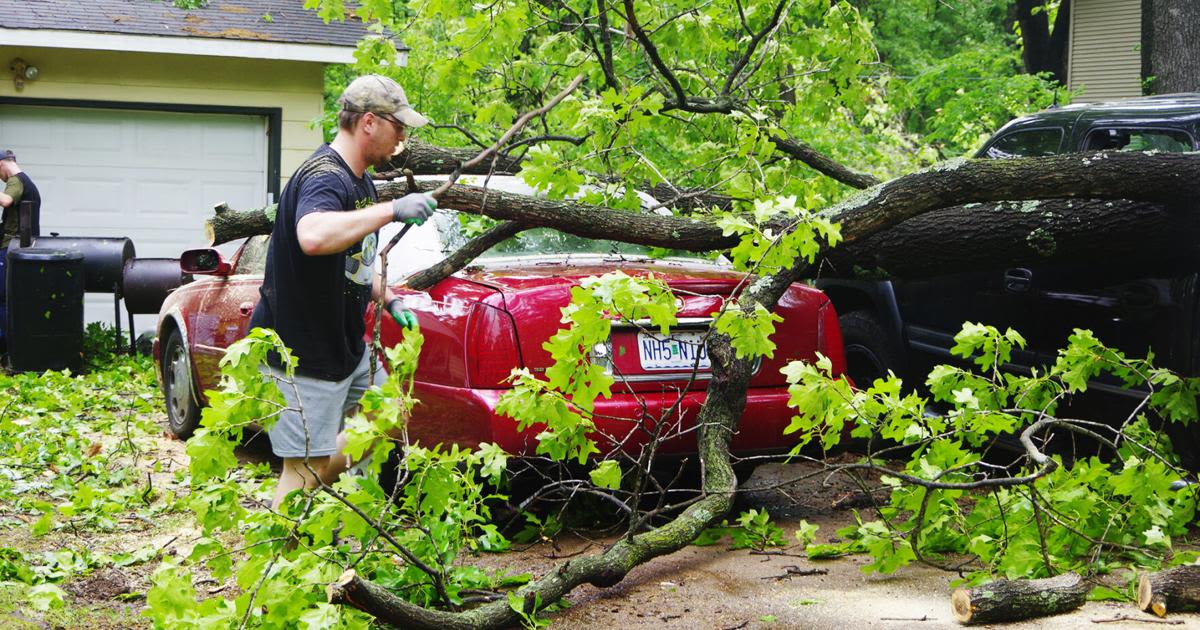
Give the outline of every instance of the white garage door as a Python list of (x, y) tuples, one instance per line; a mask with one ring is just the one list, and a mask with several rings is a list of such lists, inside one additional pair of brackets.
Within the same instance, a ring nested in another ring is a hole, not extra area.
[[(65, 236), (127, 236), (133, 240), (138, 257), (177, 257), (182, 250), (206, 245), (202, 226), (213, 205), (223, 200), (236, 208), (260, 207), (267, 202), (267, 128), (263, 116), (0, 105), (0, 147), (14, 150), (21, 165), (39, 187), (42, 197), (41, 233), (57, 232)], [(88, 295), (86, 302), (86, 320), (113, 322), (112, 296)], [(152, 327), (153, 317), (138, 317), (137, 328)]]

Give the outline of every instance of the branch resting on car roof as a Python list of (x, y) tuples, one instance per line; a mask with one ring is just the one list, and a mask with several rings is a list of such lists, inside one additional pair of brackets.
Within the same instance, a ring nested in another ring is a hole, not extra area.
[[(826, 217), (842, 223), (842, 234), (846, 245), (890, 229), (913, 217), (935, 210), (972, 203), (991, 203), (1005, 201), (1101, 199), (1117, 204), (1122, 200), (1185, 205), (1200, 197), (1200, 154), (1093, 153), (1004, 160), (970, 160), (940, 165), (886, 182), (822, 211)], [(581, 236), (695, 251), (710, 251), (730, 248), (738, 240), (724, 235), (714, 223), (694, 218), (636, 213), (574, 201), (542, 199), (472, 186), (455, 185), (440, 200), (441, 207), (481, 214), (496, 219), (518, 221), (531, 227), (549, 227)], [(209, 219), (214, 245), (253, 235), (270, 233), (273, 218), (262, 209), (243, 211), (228, 210)], [(385, 200), (411, 192), (405, 182), (379, 183), (380, 198)], [(1063, 202), (1048, 207), (1067, 216), (1080, 204)], [(935, 228), (946, 235), (961, 228), (957, 225), (939, 225)], [(420, 190), (434, 190), (437, 182), (417, 182)], [(1021, 206), (1025, 209), (1046, 210), (1046, 206)], [(787, 224), (782, 217), (774, 223), (777, 228)]]

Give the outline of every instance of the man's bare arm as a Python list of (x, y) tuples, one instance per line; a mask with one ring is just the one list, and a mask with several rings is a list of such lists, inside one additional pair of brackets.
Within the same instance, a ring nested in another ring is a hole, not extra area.
[(337, 254), (345, 251), (371, 233), (392, 221), (393, 215), (390, 202), (381, 202), (358, 210), (313, 212), (302, 217), (297, 224), (297, 237), (301, 250), (307, 255), (311, 256)]

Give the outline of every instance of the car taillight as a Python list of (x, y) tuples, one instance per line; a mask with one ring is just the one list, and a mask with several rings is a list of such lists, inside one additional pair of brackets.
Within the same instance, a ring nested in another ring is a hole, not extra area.
[(472, 307), (468, 324), (467, 353), (468, 375), (470, 387), (487, 389), (506, 388), (510, 386), (506, 381), (512, 369), (522, 366), (517, 340), (515, 325), (510, 315), (503, 310), (476, 302)]
[(843, 341), (837, 314), (832, 302), (827, 301), (819, 308), (817, 351), (830, 359), (832, 372), (835, 376), (843, 374), (846, 368)]

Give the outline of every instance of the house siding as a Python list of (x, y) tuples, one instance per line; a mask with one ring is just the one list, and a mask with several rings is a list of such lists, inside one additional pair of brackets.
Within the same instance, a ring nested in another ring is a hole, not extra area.
[(1068, 72), (1069, 88), (1082, 92), (1075, 101), (1088, 102), (1141, 96), (1141, 0), (1074, 0), (1072, 6)]
[(281, 189), (288, 177), (322, 140), (321, 130), (309, 124), (321, 115), (323, 107), (323, 64), (318, 63), (158, 54), (0, 46), (0, 61), (6, 66), (12, 58), (20, 57), (38, 67), (41, 75), (18, 92), (7, 76), (0, 83), (0, 97), (169, 104), (187, 106), (243, 107), (281, 110), (280, 161)]

